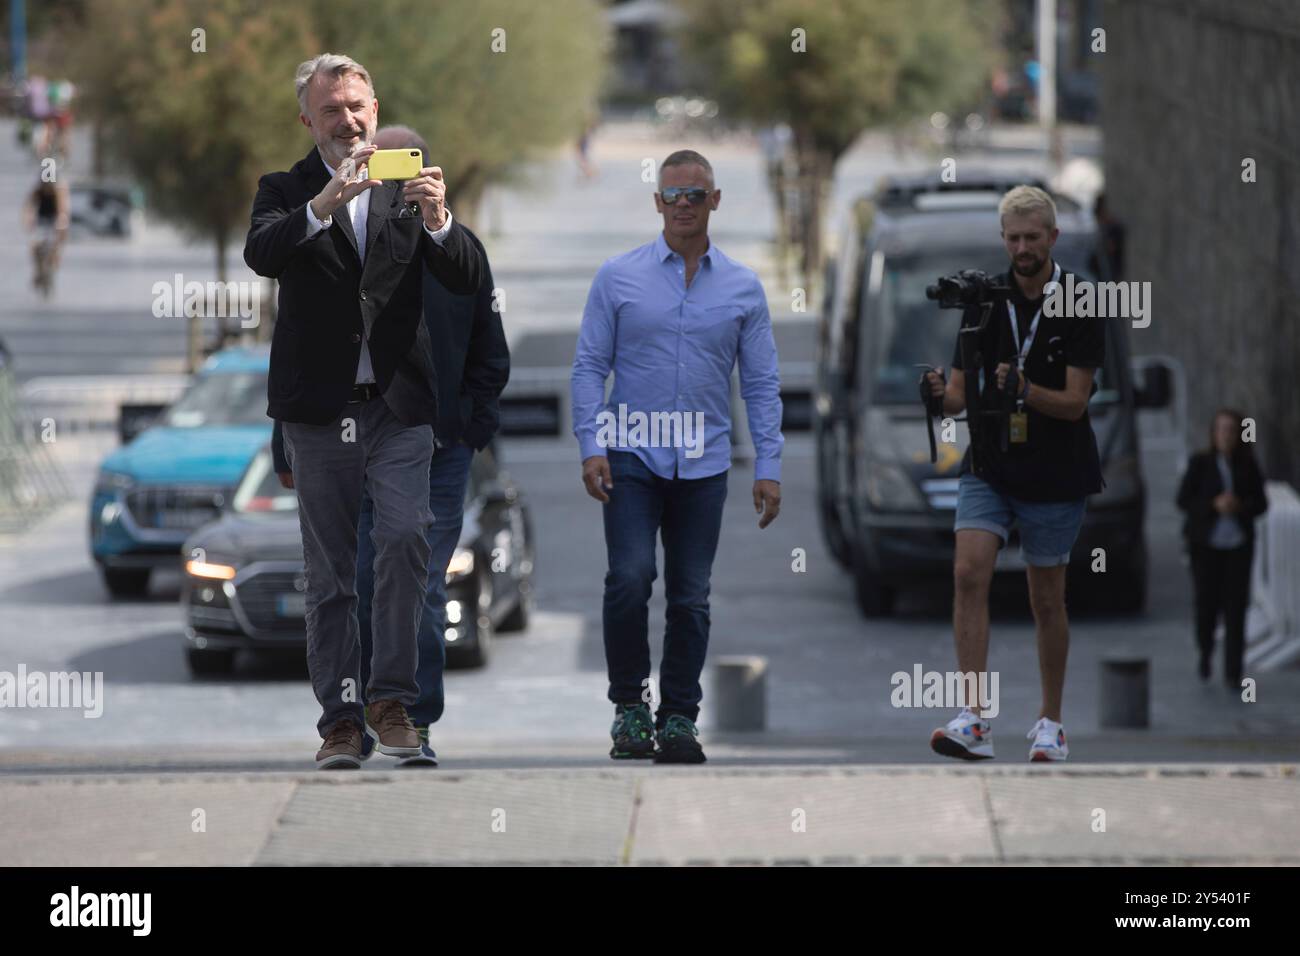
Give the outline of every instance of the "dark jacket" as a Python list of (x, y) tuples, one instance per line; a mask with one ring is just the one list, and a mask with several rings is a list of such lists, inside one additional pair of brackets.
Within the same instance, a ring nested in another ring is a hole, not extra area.
[[(1225, 490), (1213, 452), (1203, 451), (1192, 454), (1182, 479), (1177, 497), (1177, 505), (1186, 515), (1182, 532), (1188, 544), (1194, 547), (1208, 546), (1211, 531), (1219, 515), (1213, 506), (1213, 498)], [(1246, 546), (1254, 546), (1254, 519), (1266, 512), (1267, 502), (1262, 475), (1253, 458), (1243, 457), (1230, 463), (1234, 492), (1242, 507), (1234, 516), (1244, 533)]]
[[(450, 446), (462, 440), (477, 451), (487, 446), (499, 427), (499, 397), (509, 378), (510, 358), (500, 314), (493, 306), (494, 283), (487, 256), (477, 236), (466, 227), (464, 231), (483, 257), (485, 279), (476, 294), (468, 296), (451, 293), (426, 269), (423, 292), (424, 323), (429, 335), (437, 383), (439, 415), (434, 434), (439, 446)], [(272, 446), (276, 472), (291, 471), (284, 454), (280, 420), (276, 420)]]
[(336, 211), (331, 226), (308, 237), (307, 205), (330, 179), (315, 146), (289, 171), (261, 176), (244, 253), (245, 262), (259, 275), (279, 279), (279, 306), (272, 342), (268, 388), (268, 415), (274, 419), (322, 425), (334, 422), (348, 400), (355, 380), (363, 333), (367, 336), (376, 383), (393, 414), (407, 426), (437, 422), (436, 387), (422, 311), (422, 278), (427, 268), (451, 291), (471, 295), (481, 285), (482, 256), (464, 228), (455, 222), (441, 246), (430, 238), (419, 215), (411, 215), (400, 201), (399, 183), (392, 180), (370, 190), (364, 269), (345, 207)]

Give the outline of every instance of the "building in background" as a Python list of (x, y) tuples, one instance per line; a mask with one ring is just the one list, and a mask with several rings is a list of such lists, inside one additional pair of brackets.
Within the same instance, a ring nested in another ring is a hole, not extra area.
[(1212, 412), (1221, 405), (1235, 406), (1258, 421), (1258, 448), (1269, 477), (1300, 485), (1300, 376), (1295, 372), (1300, 351), (1300, 127), (1296, 122), (1296, 90), (1300, 89), (1300, 5), (1293, 0), (1106, 0), (1103, 13), (1108, 42), (1104, 57), (1101, 116), (1108, 200), (1116, 215), (1128, 225), (1127, 278), (1152, 283), (1152, 325), (1132, 338), (1137, 352), (1165, 352), (1182, 360), (1189, 376), (1190, 445), (1202, 445)]

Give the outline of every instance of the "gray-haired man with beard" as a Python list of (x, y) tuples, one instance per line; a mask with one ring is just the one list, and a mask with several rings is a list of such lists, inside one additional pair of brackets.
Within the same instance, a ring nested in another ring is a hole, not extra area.
[[(363, 732), (370, 734), (380, 752), (401, 757), (420, 755), (420, 742), (404, 707), (417, 701), (417, 632), (424, 604), (429, 550), (426, 533), (432, 519), (427, 499), (437, 409), (435, 377), (422, 315), (422, 278), (425, 267), (452, 293), (473, 294), (481, 282), (482, 257), (446, 207), (441, 168), (427, 166), (401, 186), (363, 176), (378, 121), (378, 103), (368, 71), (349, 57), (327, 53), (301, 64), (295, 76), (301, 123), (311, 132), (316, 146), (289, 171), (262, 176), (254, 204), (244, 261), (258, 274), (279, 279), (279, 312), (272, 343), (268, 415), (283, 422), (284, 443), (298, 496), (307, 580), (307, 656), (313, 690), (324, 712), (317, 726), (324, 742), (316, 758), (318, 768), (359, 767)], [(374, 502), (375, 579), (371, 676), (362, 708), (356, 588), (357, 529), (364, 492)]]

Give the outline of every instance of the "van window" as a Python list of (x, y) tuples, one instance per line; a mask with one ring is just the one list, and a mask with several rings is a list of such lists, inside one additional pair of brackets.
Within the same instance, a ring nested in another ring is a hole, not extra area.
[[(946, 249), (886, 256), (880, 292), (874, 299), (864, 296), (860, 331), (865, 347), (861, 352), (870, 372), (862, 381), (873, 383), (871, 401), (877, 405), (919, 405), (918, 381), (921, 374), (920, 363), (942, 366), (948, 375), (961, 317), (961, 310), (941, 309), (924, 295), (926, 287), (942, 276), (973, 267), (992, 275), (1006, 271), (1006, 253), (999, 247), (963, 251)], [(1120, 400), (1115, 373), (1116, 350), (1113, 341), (1107, 341), (1107, 365), (1100, 373), (1092, 404), (1104, 404)], [(1058, 245), (1058, 254), (1068, 266), (1079, 260), (1077, 256), (1064, 254)], [(1076, 268), (1079, 278), (1092, 278), (1084, 271)], [(1114, 338), (1108, 327), (1108, 340)]]

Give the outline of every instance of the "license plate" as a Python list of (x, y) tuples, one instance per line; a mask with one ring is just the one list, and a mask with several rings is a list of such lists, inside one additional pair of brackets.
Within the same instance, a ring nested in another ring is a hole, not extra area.
[(283, 617), (295, 617), (300, 618), (305, 616), (305, 595), (296, 593), (283, 594), (278, 597), (277, 608), (278, 614)]
[(160, 528), (175, 529), (194, 529), (213, 519), (213, 512), (201, 509), (187, 509), (185, 510), (170, 510), (157, 512), (155, 518), (155, 526)]

